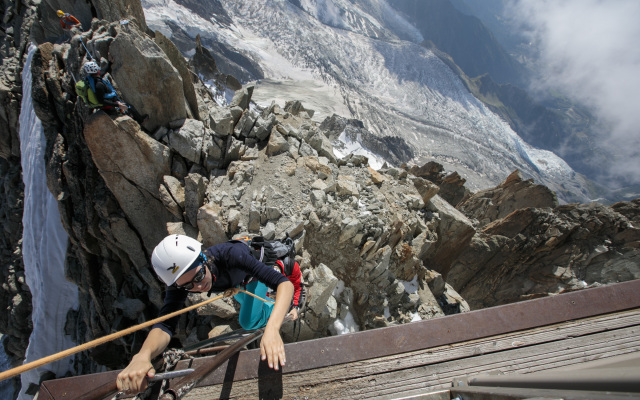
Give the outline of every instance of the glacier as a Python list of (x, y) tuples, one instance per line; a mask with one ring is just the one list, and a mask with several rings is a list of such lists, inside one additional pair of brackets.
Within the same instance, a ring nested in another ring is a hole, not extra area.
[(510, 126), (468, 91), (458, 76), (433, 52), (419, 44), (422, 38), (414, 27), (382, 0), (302, 0), (297, 2), (269, 0), (229, 0), (221, 3), (233, 22), (229, 24), (217, 21), (215, 14), (206, 19), (175, 0), (146, 0), (142, 2), (149, 27), (171, 37), (172, 31), (167, 21), (173, 21), (192, 37), (200, 35), (205, 45), (208, 41), (219, 42), (248, 56), (259, 63), (265, 74), (265, 79), (255, 81), (253, 99), (258, 105), (266, 106), (275, 101), (282, 106), (286, 100), (300, 100), (305, 107), (320, 111), (313, 118), (319, 121), (333, 113), (361, 120), (369, 131), (380, 137), (389, 136), (401, 138), (414, 149), (415, 158), (407, 161), (420, 165), (429, 161), (439, 162), (449, 171), (458, 171), (472, 191), (499, 185), (515, 169), (520, 170), (525, 178), (531, 178), (555, 191), (561, 201), (588, 201), (588, 181), (554, 153), (532, 147), (518, 136)]
[[(62, 225), (57, 200), (47, 188), (44, 152), (46, 144), (42, 124), (36, 115), (32, 104), (31, 91), (31, 60), (36, 48), (33, 44), (29, 49), (22, 76), (23, 90), (20, 118), (20, 141), (24, 188), (23, 243), (22, 248), (26, 282), (32, 294), (32, 317), (33, 328), (26, 353), (25, 364), (72, 347), (74, 343), (64, 330), (68, 311), (78, 309), (78, 287), (65, 279), (64, 269), (68, 240), (68, 236)], [(74, 357), (69, 357), (25, 372), (21, 376), (22, 387), (18, 399), (32, 399), (26, 392), (31, 384), (39, 385), (40, 375), (46, 371), (50, 371), (60, 377), (73, 370)]]

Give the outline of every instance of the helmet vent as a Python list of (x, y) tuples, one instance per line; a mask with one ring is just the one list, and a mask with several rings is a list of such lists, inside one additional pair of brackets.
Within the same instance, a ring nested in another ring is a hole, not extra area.
[(193, 247), (189, 246), (187, 246), (188, 249), (194, 252), (196, 251)]

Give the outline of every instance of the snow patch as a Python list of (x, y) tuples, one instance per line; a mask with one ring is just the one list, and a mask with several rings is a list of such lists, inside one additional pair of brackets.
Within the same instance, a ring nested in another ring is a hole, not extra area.
[(343, 158), (351, 154), (367, 156), (370, 167), (378, 171), (384, 164), (385, 160), (377, 156), (366, 149), (357, 141), (353, 141), (349, 139), (344, 131), (339, 136), (337, 140), (339, 143), (334, 144), (334, 155), (339, 158)]
[(338, 298), (344, 290), (345, 288), (345, 283), (341, 280), (339, 280), (337, 284), (332, 293), (333, 297)]
[(406, 293), (411, 294), (417, 293), (419, 287), (418, 282), (418, 278), (417, 273), (411, 281), (404, 281), (400, 280), (400, 281), (403, 285)]
[(350, 333), (357, 332), (359, 331), (358, 327), (350, 311), (348, 311), (344, 319), (336, 319), (333, 324), (333, 325), (329, 327), (330, 332), (334, 335), (338, 335)]

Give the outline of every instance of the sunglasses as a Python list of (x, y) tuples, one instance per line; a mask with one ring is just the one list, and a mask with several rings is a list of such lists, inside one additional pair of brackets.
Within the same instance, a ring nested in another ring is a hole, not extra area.
[(206, 268), (203, 263), (207, 260), (205, 255), (201, 253), (200, 255), (194, 262), (187, 270), (187, 272), (195, 268), (200, 267), (200, 268), (196, 273), (191, 281), (183, 285), (174, 284), (177, 289), (187, 290), (188, 291), (194, 289), (195, 285), (199, 283), (203, 280), (206, 275)]

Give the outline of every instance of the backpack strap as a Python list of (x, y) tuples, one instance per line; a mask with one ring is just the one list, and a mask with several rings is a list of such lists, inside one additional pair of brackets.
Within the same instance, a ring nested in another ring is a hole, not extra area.
[(85, 80), (89, 86), (91, 90), (95, 93), (96, 89), (95, 88), (95, 80), (93, 76), (89, 75), (88, 74), (85, 78)]
[[(236, 242), (245, 244), (251, 251), (251, 253), (255, 259), (262, 262), (264, 258), (264, 249), (263, 244), (259, 241), (255, 242), (251, 239), (247, 237), (241, 237), (228, 241), (231, 242)], [(261, 238), (260, 236), (256, 238)]]
[(252, 253), (254, 257), (255, 258), (259, 261), (263, 261), (264, 259), (264, 247), (258, 248), (260, 249), (251, 248)]
[(104, 78), (100, 78), (105, 85), (109, 91), (109, 92), (105, 94), (105, 98), (109, 99), (113, 99), (114, 98), (118, 100), (119, 100), (119, 98), (115, 89), (109, 80)]
[(286, 276), (290, 276), (293, 272), (293, 271), (295, 264), (295, 256), (288, 255), (281, 261), (284, 267), (284, 273)]

